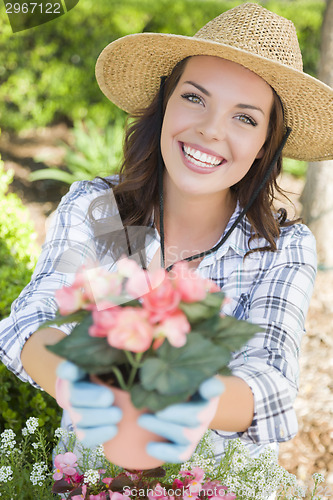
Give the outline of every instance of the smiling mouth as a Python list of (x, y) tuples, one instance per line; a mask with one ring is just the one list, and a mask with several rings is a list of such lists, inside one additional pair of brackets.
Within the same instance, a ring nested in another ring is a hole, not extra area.
[(223, 158), (208, 154), (196, 149), (182, 143), (182, 150), (185, 157), (187, 159), (196, 166), (209, 169), (210, 168), (215, 168), (223, 164), (226, 160)]

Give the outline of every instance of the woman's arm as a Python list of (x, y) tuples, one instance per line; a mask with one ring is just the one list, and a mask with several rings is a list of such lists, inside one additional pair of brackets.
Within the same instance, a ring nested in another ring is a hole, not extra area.
[(66, 336), (62, 331), (55, 328), (47, 328), (36, 331), (27, 341), (22, 348), (21, 359), (23, 367), (30, 377), (43, 389), (55, 398), (56, 368), (64, 359), (46, 349), (46, 345), (50, 345), (56, 343)]
[(248, 384), (243, 380), (236, 376), (220, 376), (219, 378), (222, 382), (225, 389), (220, 397), (218, 407), (215, 415), (209, 426), (211, 429), (222, 430), (222, 429), (227, 432), (244, 432), (252, 423), (254, 415), (254, 399), (253, 394)]

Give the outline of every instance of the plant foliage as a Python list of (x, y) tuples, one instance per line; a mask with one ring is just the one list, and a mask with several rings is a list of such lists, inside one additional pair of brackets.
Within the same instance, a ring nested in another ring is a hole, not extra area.
[[(18, 196), (12, 193), (7, 193), (8, 187), (12, 180), (13, 176), (12, 172), (5, 172), (1, 161), (0, 164), (0, 203), (1, 207), (0, 218), (0, 319), (9, 315), (11, 303), (15, 300), (23, 288), (29, 281), (37, 259), (38, 250), (35, 240), (35, 235), (31, 221), (29, 221), (27, 209), (23, 206)], [(0, 362), (0, 399), (1, 403), (0, 422), (0, 431), (8, 427), (12, 428), (15, 432), (22, 428), (25, 421), (29, 415), (33, 414), (39, 418), (42, 425), (46, 424), (50, 436), (59, 423), (59, 408), (53, 399), (47, 394), (37, 390), (27, 383), (22, 382)]]

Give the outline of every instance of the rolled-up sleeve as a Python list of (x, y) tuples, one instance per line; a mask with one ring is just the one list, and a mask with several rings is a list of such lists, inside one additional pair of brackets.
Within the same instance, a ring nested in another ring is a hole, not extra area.
[(232, 374), (241, 378), (250, 386), (254, 396), (255, 411), (251, 426), (243, 433), (224, 433), (218, 430), (218, 434), (226, 438), (239, 437), (246, 441), (261, 444), (285, 441), (294, 437), (298, 429), (297, 420), (293, 406), (298, 390), (299, 365), (298, 361), (301, 341), (304, 331), (304, 323), (313, 289), (317, 266), (315, 238), (304, 225), (297, 225), (287, 238), (281, 239), (282, 247), (276, 252), (267, 252), (255, 279), (247, 294), (247, 314), (244, 318), (264, 329), (255, 335), (239, 352), (235, 353), (230, 365)]
[[(56, 290), (64, 286), (68, 286), (73, 282), (77, 269), (88, 260), (96, 260), (96, 252), (91, 227), (87, 222), (88, 207), (96, 194), (88, 181), (74, 182), (67, 194), (62, 199), (57, 210), (52, 217), (44, 245), (30, 282), (22, 291), (18, 298), (12, 304), (10, 316), (0, 321), (0, 359), (15, 375), (25, 382), (29, 382), (36, 387), (38, 386), (25, 371), (21, 362), (21, 351), (23, 346), (28, 339), (45, 321), (50, 320), (55, 316), (57, 309), (54, 295)], [(60, 329), (68, 335), (74, 325), (62, 325)]]

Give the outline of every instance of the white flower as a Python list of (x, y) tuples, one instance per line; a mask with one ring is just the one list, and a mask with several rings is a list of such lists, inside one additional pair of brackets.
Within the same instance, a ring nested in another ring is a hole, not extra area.
[(84, 473), (84, 483), (90, 483), (88, 484), (93, 485), (97, 484), (100, 478), (100, 475), (98, 471), (93, 469), (90, 469)]
[(319, 473), (314, 473), (312, 476), (313, 480), (318, 483), (324, 482), (325, 480), (325, 478), (323, 474)]
[(54, 433), (55, 437), (59, 439), (62, 438), (68, 438), (69, 436), (69, 434), (67, 430), (63, 428), (60, 427), (56, 429)]
[(26, 422), (26, 428), (29, 434), (34, 434), (39, 425), (39, 423), (38, 418), (34, 417), (30, 417)]
[(39, 446), (39, 444), (37, 443), (32, 443), (32, 447), (35, 449), (37, 449)]
[(11, 466), (4, 466), (0, 467), (0, 482), (5, 482), (10, 481), (14, 478), (12, 476), (13, 472), (11, 468)]
[(33, 465), (33, 469), (30, 475), (30, 479), (33, 485), (36, 485), (42, 483), (43, 485), (43, 481), (46, 479), (45, 472), (47, 472), (47, 466), (45, 462), (38, 462), (34, 464)]
[(14, 447), (16, 443), (15, 438), (15, 434), (12, 429), (6, 429), (1, 433), (0, 438), (1, 438), (0, 453), (5, 453), (6, 457), (10, 455), (10, 451), (8, 450), (13, 450)]

